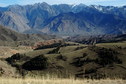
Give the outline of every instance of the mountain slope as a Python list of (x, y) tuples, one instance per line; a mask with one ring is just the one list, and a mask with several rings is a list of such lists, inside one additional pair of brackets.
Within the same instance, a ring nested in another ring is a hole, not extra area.
[(126, 24), (125, 26), (126, 20), (121, 20), (123, 19), (116, 18), (116, 16), (109, 14), (105, 14), (97, 11), (93, 13), (92, 12), (88, 12), (84, 11), (83, 12), (75, 13), (67, 13), (61, 14), (48, 21), (44, 29), (42, 29), (42, 32), (47, 33), (57, 34), (70, 35), (80, 34), (85, 35), (92, 35), (109, 34), (121, 34), (126, 33)]
[(23, 32), (28, 30), (31, 29), (35, 29), (33, 28), (37, 29), (41, 28), (43, 24), (43, 20), (44, 21), (49, 18), (56, 15), (55, 12), (55, 10), (51, 7), (53, 6), (51, 6), (46, 3), (37, 3), (39, 4), (29, 5), (24, 6), (16, 5), (12, 5), (7, 7), (6, 11), (2, 11), (0, 17), (1, 21), (0, 19), (0, 24), (4, 26), (8, 27), (19, 32)]
[(8, 11), (3, 13), (2, 14), (0, 18), (0, 24), (4, 25), (2, 26), (10, 27), (10, 28), (19, 32), (22, 32), (29, 29), (31, 28), (27, 25), (27, 21), (25, 20), (26, 19), (21, 16), (10, 11)]

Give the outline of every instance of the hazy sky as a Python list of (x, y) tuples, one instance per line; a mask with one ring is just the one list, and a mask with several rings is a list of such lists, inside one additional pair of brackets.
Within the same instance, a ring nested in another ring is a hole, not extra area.
[(88, 5), (92, 5), (90, 4), (97, 5), (106, 5), (119, 6), (126, 5), (126, 0), (0, 0), (0, 6), (6, 6), (16, 4), (22, 5), (31, 4), (37, 3), (41, 2), (39, 3), (43, 2), (47, 2), (49, 4), (78, 4), (82, 3)]

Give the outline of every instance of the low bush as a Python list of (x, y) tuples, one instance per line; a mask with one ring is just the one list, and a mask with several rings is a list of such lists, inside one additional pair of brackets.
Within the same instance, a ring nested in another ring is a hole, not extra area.
[(47, 61), (48, 59), (43, 55), (39, 55), (41, 56), (38, 56), (34, 58), (29, 61), (28, 61), (22, 65), (22, 68), (26, 70), (42, 70), (47, 68), (48, 66), (48, 62)]

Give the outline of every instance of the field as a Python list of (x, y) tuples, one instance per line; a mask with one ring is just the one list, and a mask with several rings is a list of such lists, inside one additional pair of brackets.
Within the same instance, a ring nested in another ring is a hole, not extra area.
[(81, 80), (67, 79), (30, 79), (32, 78), (28, 79), (8, 79), (0, 78), (0, 84), (126, 84), (126, 81), (124, 80), (117, 80), (119, 79), (115, 80), (111, 80), (109, 79), (103, 80), (85, 80), (87, 79)]

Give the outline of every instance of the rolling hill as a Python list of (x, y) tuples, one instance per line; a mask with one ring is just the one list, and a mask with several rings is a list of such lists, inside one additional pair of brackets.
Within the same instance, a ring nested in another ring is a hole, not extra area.
[(114, 43), (110, 43), (98, 44), (95, 46), (90, 46), (76, 43), (66, 42), (66, 43), (70, 45), (65, 45), (63, 44), (62, 46), (44, 49), (41, 49), (28, 52), (20, 54), (20, 53), (15, 54), (10, 57), (4, 59), (13, 67), (16, 67), (20, 75), (20, 76), (27, 77), (41, 77), (49, 75), (51, 77), (66, 78), (71, 77), (76, 79), (77, 78), (88, 78), (97, 79), (112, 78), (110, 79), (118, 78), (125, 79), (126, 74), (125, 72), (126, 68), (125, 55), (126, 55), (125, 50), (126, 49), (125, 42)]

